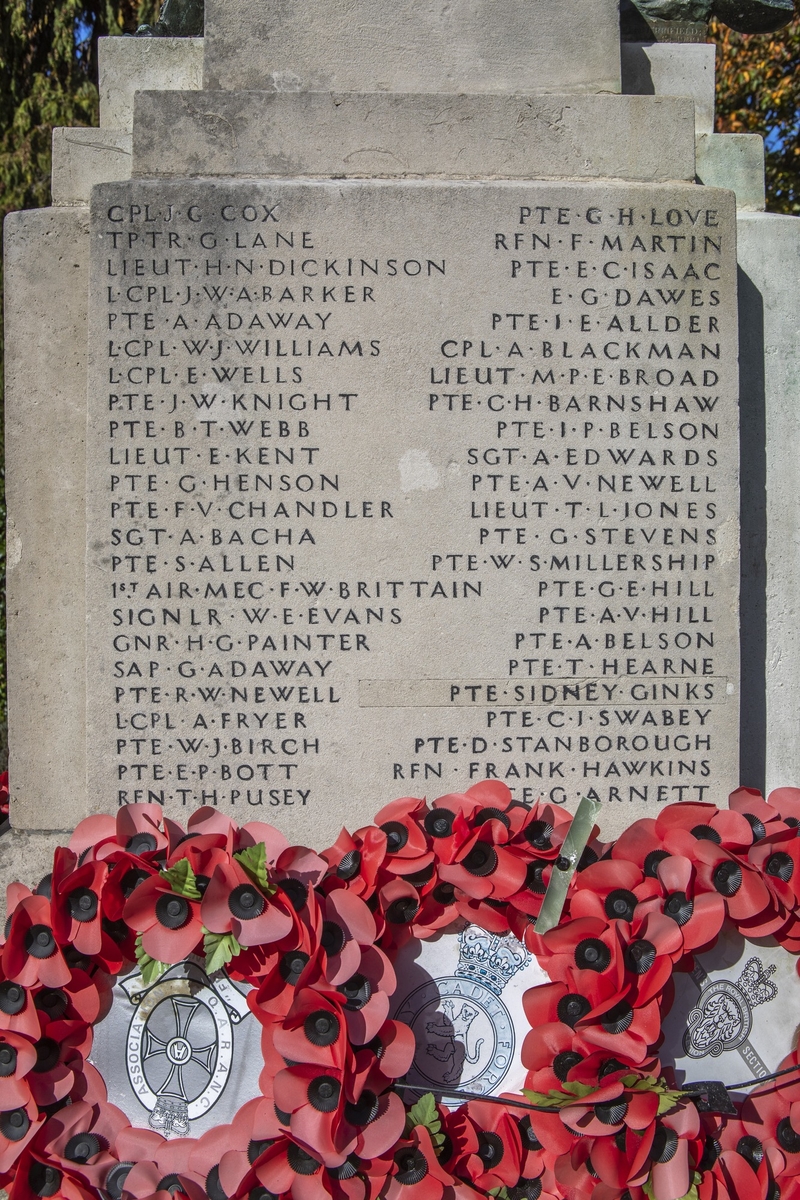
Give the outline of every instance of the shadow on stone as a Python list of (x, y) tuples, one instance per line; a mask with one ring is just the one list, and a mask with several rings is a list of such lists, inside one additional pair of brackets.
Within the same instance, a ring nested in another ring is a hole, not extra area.
[(738, 276), (740, 399), (740, 517), (740, 634), (741, 658), (740, 761), (740, 780), (743, 785), (763, 790), (765, 786), (766, 751), (766, 429), (763, 298), (759, 290), (745, 272), (739, 267)]

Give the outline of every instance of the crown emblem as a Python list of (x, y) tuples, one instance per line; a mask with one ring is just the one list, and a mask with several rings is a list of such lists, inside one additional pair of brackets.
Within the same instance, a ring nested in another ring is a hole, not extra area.
[(492, 934), (474, 925), (470, 925), (459, 934), (459, 963), (455, 971), (457, 977), (470, 979), (485, 986), (499, 997), (512, 977), (527, 966), (533, 957), (518, 940), (509, 934), (503, 935)]
[(777, 995), (778, 989), (776, 985), (770, 982), (769, 978), (776, 970), (775, 964), (770, 964), (766, 969), (757, 957), (752, 957), (747, 963), (736, 984), (752, 1007), (771, 1001)]

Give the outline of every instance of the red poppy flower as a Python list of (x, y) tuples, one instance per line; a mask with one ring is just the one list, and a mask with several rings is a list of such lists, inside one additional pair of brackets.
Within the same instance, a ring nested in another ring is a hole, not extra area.
[(69, 850), (58, 848), (55, 852), (53, 864), (51, 910), (55, 935), (60, 944), (71, 943), (83, 955), (95, 955), (101, 952), (103, 941), (101, 896), (108, 872), (106, 864), (96, 862), (77, 867), (77, 857)]
[(680, 928), (672, 918), (656, 911), (637, 912), (626, 936), (625, 964), (630, 987), (627, 998), (634, 1007), (643, 1005), (662, 994), (671, 977), (675, 965), (684, 954), (683, 939)]
[(662, 895), (642, 902), (636, 915), (643, 915), (647, 912), (659, 911), (673, 919), (680, 928), (685, 950), (695, 950), (713, 940), (719, 932), (725, 916), (725, 902), (718, 892), (702, 892), (696, 881), (696, 873), (690, 859), (680, 855), (671, 855), (659, 862), (656, 869)]
[(593, 917), (602, 921), (631, 921), (637, 904), (650, 894), (649, 886), (645, 884), (643, 870), (634, 863), (619, 859), (608, 859), (590, 865), (574, 877), (574, 885), (570, 897), (570, 918), (575, 919), (582, 917)]
[(746, 852), (753, 843), (753, 829), (744, 816), (736, 811), (720, 809), (711, 804), (686, 802), (667, 806), (660, 812), (655, 824), (656, 833), (667, 845), (667, 838), (670, 832), (680, 830), (690, 833), (695, 840), (708, 840), (733, 852)]
[(96, 1191), (82, 1179), (74, 1174), (61, 1169), (41, 1156), (34, 1146), (29, 1146), (21, 1156), (17, 1164), (13, 1185), (10, 1190), (11, 1200), (38, 1200), (42, 1196), (51, 1196), (56, 1194), (64, 1200), (94, 1200)]
[(453, 1174), (468, 1181), (478, 1188), (488, 1191), (494, 1188), (513, 1186), (519, 1178), (522, 1153), (521, 1139), (517, 1121), (500, 1105), (473, 1100), (465, 1104), (447, 1125), (448, 1132), (462, 1126), (455, 1141), (462, 1146), (461, 1152), (452, 1158), (448, 1165)]
[(624, 945), (617, 925), (598, 918), (584, 917), (559, 926), (542, 936), (532, 933), (528, 937), (528, 944), (550, 977), (565, 984), (571, 992), (584, 996), (592, 1008), (605, 1001), (620, 998), (625, 985)]
[(386, 850), (382, 865), (383, 871), (396, 875), (414, 875), (424, 871), (432, 865), (434, 857), (422, 823), (428, 811), (425, 801), (412, 798), (403, 798), (394, 801), (380, 810), (375, 819), (375, 824), (387, 838)]
[(294, 1200), (319, 1200), (320, 1193), (323, 1189), (324, 1167), (318, 1155), (292, 1138), (283, 1135), (275, 1141), (258, 1160), (253, 1169), (261, 1185), (276, 1197), (289, 1192)]
[(455, 1184), (453, 1177), (442, 1166), (436, 1154), (429, 1131), (425, 1126), (418, 1125), (411, 1129), (407, 1137), (399, 1140), (392, 1155), (386, 1182), (380, 1194), (387, 1200), (441, 1200), (447, 1190)]
[(124, 1130), (130, 1128), (130, 1122), (122, 1111), (108, 1103), (95, 1105), (79, 1102), (62, 1109), (49, 1119), (38, 1135), (35, 1144), (36, 1149), (43, 1157), (64, 1172), (79, 1176), (85, 1183), (98, 1187), (102, 1186), (109, 1171), (118, 1161), (115, 1150), (118, 1135)]
[(525, 861), (516, 853), (494, 840), (499, 831), (496, 827), (500, 822), (490, 821), (476, 830), (462, 843), (449, 863), (441, 862), (439, 868), (439, 875), (442, 880), (451, 883), (468, 897), (478, 900), (489, 898), (505, 899), (522, 889), (526, 878), (527, 868)]
[(37, 1054), (34, 1045), (29, 1039), (8, 1031), (1, 1031), (0, 1036), (0, 1090), (2, 1094), (2, 1108), (6, 1110), (26, 1107), (32, 1100), (31, 1088), (26, 1077), (33, 1069), (37, 1061)]
[(9, 1109), (0, 1110), (0, 1174), (9, 1172), (28, 1144), (34, 1137), (45, 1120), (45, 1116), (39, 1114), (35, 1101), (31, 1100), (28, 1104)]
[(34, 1003), (35, 990), (26, 988), (12, 980), (0, 978), (0, 1036), (6, 1031), (23, 1036), (33, 1041), (37, 1040), (40, 1035), (40, 1026), (39, 1015)]
[(750, 1094), (742, 1106), (742, 1120), (748, 1134), (756, 1138), (764, 1148), (770, 1147), (778, 1151), (782, 1159), (780, 1174), (792, 1177), (800, 1175), (800, 1121), (800, 1077), (789, 1076), (789, 1082), (779, 1079)]
[(70, 848), (79, 853), (78, 847), (90, 837), (94, 839), (83, 849), (84, 861), (88, 858), (103, 860), (114, 856), (121, 850), (149, 862), (164, 858), (169, 848), (170, 839), (164, 829), (164, 814), (159, 804), (130, 804), (121, 806), (117, 812), (112, 836), (108, 836), (107, 818), (97, 816), (88, 818), (79, 825), (74, 838), (70, 843)]
[(2, 952), (2, 968), (5, 978), (29, 988), (37, 983), (50, 988), (60, 988), (70, 981), (71, 974), (53, 932), (49, 900), (42, 896), (33, 895), (20, 901), (14, 910), (9, 935)]
[(790, 912), (797, 908), (800, 895), (800, 842), (794, 828), (788, 828), (769, 834), (751, 847), (747, 859), (761, 874), (766, 885)]
[(174, 893), (169, 882), (159, 874), (140, 882), (126, 902), (123, 912), (123, 920), (141, 934), (141, 946), (149, 956), (162, 962), (173, 964), (180, 962), (195, 950), (202, 941), (203, 934), (200, 903)]
[(36, 1070), (27, 1078), (31, 1091), (40, 1108), (61, 1101), (72, 1092), (75, 1081), (81, 1077), (92, 1043), (92, 1029), (82, 1021), (56, 1020), (42, 1021), (42, 1035), (34, 1046), (37, 1058)]
[(374, 827), (369, 827), (351, 836), (347, 831), (343, 830), (332, 847), (321, 853), (332, 869), (325, 879), (322, 886), (326, 892), (339, 888), (345, 888), (365, 900), (369, 899), (376, 890), (379, 872), (387, 850), (386, 836)]
[(155, 1143), (150, 1130), (130, 1128), (121, 1132), (116, 1140), (120, 1154), (125, 1153), (125, 1162), (134, 1164), (124, 1178), (124, 1191), (139, 1200), (157, 1196), (161, 1200), (168, 1200), (180, 1191), (191, 1200), (208, 1200), (205, 1190), (205, 1180), (189, 1167), (189, 1157), (195, 1146), (195, 1139), (185, 1138)]
[(727, 914), (738, 923), (744, 923), (749, 929), (758, 930), (749, 936), (768, 936), (786, 923), (786, 913), (781, 904), (776, 904), (774, 894), (765, 883), (759, 872), (752, 868), (744, 858), (731, 854), (722, 847), (708, 841), (702, 841), (697, 844), (694, 859), (698, 882), (705, 890), (718, 892), (724, 899)]
[(203, 924), (214, 933), (231, 933), (243, 947), (269, 946), (287, 936), (293, 928), (294, 920), (291, 904), (284, 894), (278, 892), (266, 897), (235, 859), (228, 864), (217, 866), (203, 897), (201, 909)]

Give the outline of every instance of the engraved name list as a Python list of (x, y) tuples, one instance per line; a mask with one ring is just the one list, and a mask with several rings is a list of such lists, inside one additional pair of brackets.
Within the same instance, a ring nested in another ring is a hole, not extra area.
[(581, 184), (210, 181), (189, 184), (137, 181), (94, 188), (88, 460), (89, 782), (93, 807), (153, 799), (174, 813), (206, 803), (241, 819), (267, 819), (314, 843), (362, 823), (393, 796), (456, 792), (487, 776), (503, 779), (521, 801), (545, 797), (573, 808), (582, 794), (597, 796), (620, 826), (673, 800), (719, 800), (736, 781), (738, 705), (738, 436), (734, 211), (730, 194), (703, 188)]

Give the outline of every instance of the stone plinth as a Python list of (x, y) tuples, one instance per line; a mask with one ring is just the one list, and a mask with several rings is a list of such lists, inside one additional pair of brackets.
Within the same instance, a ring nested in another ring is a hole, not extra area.
[(204, 86), (212, 89), (347, 92), (429, 92), (464, 93), (619, 92), (620, 86), (618, 6), (616, 0), (511, 0), (501, 5), (488, 0), (458, 0), (446, 5), (400, 0), (390, 6), (375, 0), (333, 0), (314, 9), (281, 5), (272, 0), (206, 0)]
[(100, 39), (98, 46), (99, 64), (100, 128), (131, 132), (133, 125), (133, 100), (136, 91), (155, 88), (163, 91), (172, 89), (189, 90), (200, 88), (202, 83), (203, 38), (161, 38), (110, 37)]
[(696, 130), (698, 136), (712, 133), (714, 126), (715, 96), (715, 64), (716, 48), (714, 44), (642, 43), (623, 43), (621, 47), (622, 93), (664, 96), (688, 96), (694, 101)]
[(484, 96), (272, 94), (264, 92), (203, 93), (141, 93), (137, 94), (133, 174), (145, 177), (211, 175), (375, 177), (524, 178), (621, 178), (640, 181), (693, 180), (695, 173), (693, 112), (690, 100), (631, 96)]
[(69, 829), (86, 814), (85, 769), (85, 452), (87, 342), (88, 210), (63, 208), (9, 214), (5, 222), (6, 402), (6, 484), (8, 505), (7, 572), (9, 734), (12, 825), (17, 829)]

